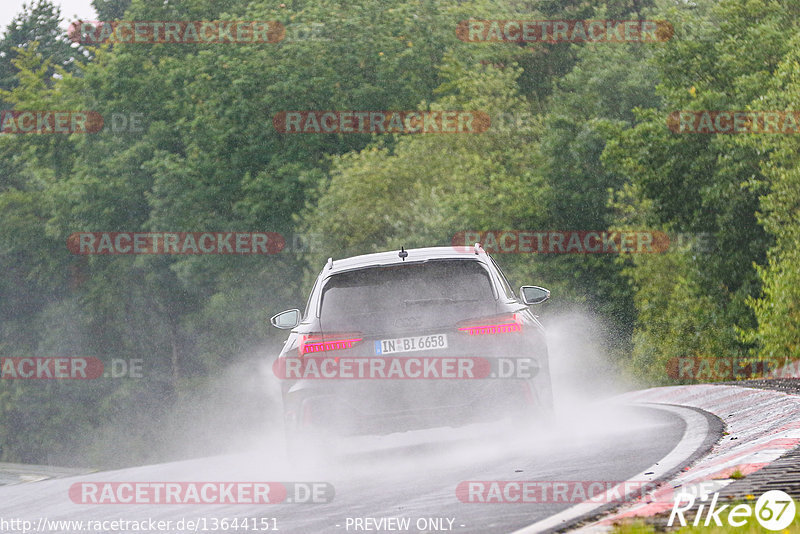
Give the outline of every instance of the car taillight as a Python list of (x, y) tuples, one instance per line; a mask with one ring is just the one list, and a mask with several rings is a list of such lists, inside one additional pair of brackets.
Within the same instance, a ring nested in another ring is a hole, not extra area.
[(497, 334), (503, 333), (520, 332), (522, 329), (522, 322), (520, 317), (516, 313), (500, 315), (466, 321), (459, 323), (457, 327), (458, 331), (472, 335)]
[(315, 334), (303, 335), (298, 346), (298, 353), (302, 356), (307, 354), (311, 354), (351, 348), (362, 341), (364, 337), (359, 333), (343, 333), (339, 334)]

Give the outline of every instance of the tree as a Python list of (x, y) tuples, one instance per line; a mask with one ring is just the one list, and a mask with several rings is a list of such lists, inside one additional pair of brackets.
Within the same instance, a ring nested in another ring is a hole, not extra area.
[[(743, 331), (744, 339), (755, 343), (760, 357), (769, 360), (777, 367), (788, 361), (795, 361), (800, 353), (800, 265), (797, 245), (800, 240), (800, 220), (798, 216), (800, 205), (800, 159), (798, 155), (798, 142), (795, 135), (769, 135), (740, 140), (742, 144), (765, 155), (760, 163), (764, 178), (753, 182), (752, 187), (759, 191), (768, 190), (760, 199), (759, 221), (772, 238), (766, 261), (758, 267), (757, 272), (763, 284), (763, 293), (748, 300), (758, 320), (758, 327)], [(800, 71), (797, 48), (798, 39), (794, 37), (789, 43), (789, 50), (769, 83), (769, 88), (758, 102), (760, 109), (783, 111), (792, 115), (800, 90)]]
[(61, 19), (60, 8), (48, 0), (34, 0), (34, 4), (23, 4), (23, 11), (15, 17), (5, 29), (0, 40), (0, 89), (11, 89), (18, 86), (17, 73), (13, 63), (19, 49), (28, 49), (33, 42), (38, 43), (38, 54), (51, 61), (53, 66), (47, 71), (49, 76), (55, 74), (54, 66), (59, 66), (71, 71), (75, 68), (74, 59), (82, 56), (84, 49), (70, 42), (65, 33), (59, 26)]
[(92, 6), (96, 11), (99, 21), (108, 21), (121, 19), (130, 5), (132, 0), (92, 0)]
[[(609, 167), (626, 176), (647, 203), (636, 201), (629, 205), (646, 205), (644, 217), (668, 232), (712, 233), (716, 251), (694, 249), (677, 251), (678, 256), (667, 259), (655, 257), (636, 258), (631, 277), (636, 288), (638, 316), (634, 351), (638, 355), (657, 354), (658, 366), (638, 366), (647, 376), (663, 376), (664, 362), (671, 356), (746, 356), (749, 346), (738, 337), (736, 328), (753, 328), (756, 319), (745, 303), (759, 292), (759, 282), (753, 263), (763, 263), (770, 240), (756, 220), (759, 195), (765, 191), (759, 164), (764, 156), (756, 147), (741, 142), (733, 136), (673, 133), (665, 126), (668, 113), (678, 110), (737, 110), (759, 105), (765, 84), (772, 76), (791, 44), (781, 36), (791, 31), (796, 7), (758, 1), (744, 4), (728, 1), (667, 10), (663, 16), (674, 23), (676, 36), (655, 55), (653, 62), (661, 82), (657, 89), (663, 103), (655, 108), (637, 110), (637, 125), (621, 131), (608, 143), (603, 157)], [(655, 294), (647, 286), (664, 283), (657, 276), (671, 281)], [(743, 47), (752, 52), (747, 54), (731, 53)], [(672, 340), (669, 351), (665, 349), (665, 339)]]
[[(478, 134), (400, 134), (395, 142), (380, 137), (363, 150), (333, 158), (330, 180), (324, 178), (319, 185), (319, 201), (310, 204), (299, 220), (305, 232), (326, 234), (325, 246), (308, 255), (312, 266), (320, 265), (328, 255), (338, 257), (393, 248), (450, 244), (455, 233), (467, 230), (542, 227), (547, 219), (550, 190), (544, 182), (537, 146), (542, 124), (531, 112), (527, 101), (519, 95), (516, 82), (522, 71), (512, 65), (502, 69), (463, 64), (450, 57), (442, 67), (442, 96), (434, 103), (420, 105), (424, 109), (481, 110), (495, 117), (505, 114), (528, 119), (519, 129), (500, 129)], [(529, 256), (515, 259), (510, 266), (513, 275), (529, 273), (536, 260)]]

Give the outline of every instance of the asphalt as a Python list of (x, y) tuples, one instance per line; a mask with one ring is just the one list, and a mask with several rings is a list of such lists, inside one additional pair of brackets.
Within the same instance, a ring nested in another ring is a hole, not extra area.
[[(38, 525), (39, 519), (108, 520), (182, 519), (273, 518), (279, 531), (293, 533), (338, 533), (368, 530), (353, 528), (354, 519), (397, 517), (410, 519), (409, 532), (501, 533), (515, 531), (574, 506), (575, 502), (520, 503), (463, 503), (457, 498), (455, 489), (462, 481), (623, 481), (647, 470), (671, 451), (684, 436), (685, 422), (669, 412), (655, 408), (614, 408), (598, 405), (563, 414), (557, 427), (525, 437), (496, 425), (490, 430), (478, 430), (455, 441), (441, 442), (420, 437), (417, 444), (390, 448), (365, 449), (358, 454), (315, 465), (291, 466), (273, 449), (256, 449), (250, 453), (161, 464), (0, 487), (0, 519), (27, 519)], [(256, 481), (324, 481), (336, 490), (331, 503), (249, 505), (77, 504), (69, 499), (69, 486), (80, 481)], [(77, 532), (81, 530), (50, 528), (47, 532)], [(440, 520), (442, 525), (432, 529), (428, 519)], [(374, 532), (389, 532), (389, 529), (370, 529)], [(418, 520), (428, 524), (418, 529)]]
[[(725, 486), (718, 491), (720, 505), (729, 502), (744, 502), (756, 499), (768, 490), (782, 490), (796, 500), (800, 500), (800, 444), (786, 452), (768, 465)], [(757, 379), (727, 382), (714, 384), (782, 392), (791, 395), (800, 395), (800, 378), (780, 378), (778, 379)], [(677, 527), (668, 527), (669, 511), (648, 517), (639, 518), (638, 521), (646, 523), (659, 532), (674, 531)], [(703, 503), (699, 502), (684, 514), (688, 522), (693, 521), (699, 506)], [(796, 417), (796, 424), (800, 425), (800, 412)]]

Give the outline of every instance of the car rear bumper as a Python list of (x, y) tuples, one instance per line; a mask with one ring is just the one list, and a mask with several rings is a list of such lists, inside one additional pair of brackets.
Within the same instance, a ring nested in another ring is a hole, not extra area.
[(285, 399), (287, 423), (294, 428), (313, 428), (337, 435), (380, 434), (417, 429), (445, 426), (460, 426), (525, 413), (529, 414), (546, 407), (536, 386), (530, 380), (482, 380), (478, 381), (428, 381), (424, 383), (405, 381), (383, 381), (379, 383), (337, 383), (297, 390)]

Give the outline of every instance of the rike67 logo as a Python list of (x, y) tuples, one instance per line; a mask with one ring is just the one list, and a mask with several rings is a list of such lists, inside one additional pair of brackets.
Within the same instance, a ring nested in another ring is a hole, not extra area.
[[(718, 505), (719, 492), (714, 492), (709, 504), (698, 505), (692, 526), (715, 526), (722, 527), (725, 520), (732, 527), (741, 527), (748, 523), (753, 516), (762, 527), (771, 531), (779, 531), (788, 527), (794, 521), (796, 508), (794, 501), (787, 493), (779, 490), (770, 490), (761, 495), (755, 503), (755, 507), (748, 503), (738, 504), (729, 509), (724, 520), (722, 514), (731, 504)], [(697, 504), (698, 496), (691, 493), (678, 493), (675, 497), (672, 510), (667, 525), (671, 527), (677, 517), (680, 526), (687, 526), (687, 521), (683, 514), (689, 511)], [(708, 494), (699, 495), (699, 501), (706, 503)]]

